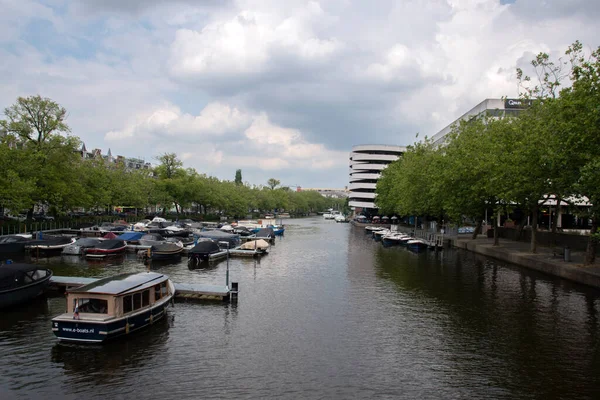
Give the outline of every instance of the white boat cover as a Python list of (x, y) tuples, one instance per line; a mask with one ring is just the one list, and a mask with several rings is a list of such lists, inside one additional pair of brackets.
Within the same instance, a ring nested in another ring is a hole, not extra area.
[(264, 250), (268, 249), (270, 245), (269, 244), (268, 242), (262, 239), (257, 239), (259, 240), (248, 241), (240, 246), (240, 249), (245, 250), (252, 250), (257, 249)]

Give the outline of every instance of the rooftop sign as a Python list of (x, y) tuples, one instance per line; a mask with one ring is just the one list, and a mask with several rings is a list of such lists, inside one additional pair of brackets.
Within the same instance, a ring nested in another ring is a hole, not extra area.
[(532, 100), (528, 99), (505, 99), (504, 104), (504, 108), (507, 109), (521, 109), (529, 107), (532, 105)]

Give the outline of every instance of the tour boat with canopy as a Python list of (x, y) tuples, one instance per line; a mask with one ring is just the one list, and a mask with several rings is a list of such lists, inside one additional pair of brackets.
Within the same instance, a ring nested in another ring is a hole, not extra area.
[(166, 275), (154, 272), (144, 272), (140, 273), (129, 273), (101, 279), (78, 288), (72, 289), (67, 292), (67, 308), (66, 312), (52, 319), (52, 330), (59, 340), (64, 341), (99, 343), (120, 336), (127, 335), (150, 325), (165, 316), (169, 304), (175, 293), (175, 286)]

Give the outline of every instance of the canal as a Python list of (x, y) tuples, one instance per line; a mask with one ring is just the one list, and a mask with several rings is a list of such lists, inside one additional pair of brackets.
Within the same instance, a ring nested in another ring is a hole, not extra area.
[[(229, 267), (232, 280), (240, 282), (239, 304), (177, 302), (166, 320), (138, 334), (100, 346), (58, 344), (51, 330), (50, 319), (65, 310), (64, 297), (49, 298), (0, 314), (0, 398), (88, 399), (123, 398), (292, 398), (387, 398), (428, 399), (469, 398), (518, 399), (557, 398), (596, 398), (600, 390), (599, 291), (457, 250), (416, 254), (402, 248), (384, 248), (357, 227), (318, 218), (287, 220), (286, 234), (262, 260), (230, 259)], [(93, 263), (77, 258), (52, 257), (36, 261), (50, 265), (56, 275), (101, 276), (147, 269), (132, 255), (106, 263)], [(227, 261), (199, 269), (189, 269), (185, 259), (177, 263), (153, 263), (151, 269), (169, 274), (174, 281), (224, 284)]]

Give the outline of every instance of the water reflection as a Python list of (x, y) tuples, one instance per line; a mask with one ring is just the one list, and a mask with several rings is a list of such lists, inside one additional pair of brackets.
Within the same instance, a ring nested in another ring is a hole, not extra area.
[(25, 304), (21, 304), (1, 311), (0, 326), (0, 337), (6, 334), (11, 336), (24, 334), (29, 335), (26, 327), (31, 324), (31, 322), (49, 315), (48, 299), (44, 296), (41, 296)]
[(136, 378), (136, 373), (151, 365), (155, 366), (161, 364), (161, 358), (164, 358), (169, 335), (169, 316), (134, 335), (113, 340), (101, 345), (79, 344), (57, 342), (51, 349), (51, 362), (59, 365), (63, 370), (67, 379), (67, 384), (74, 388), (74, 393), (85, 393), (88, 388), (95, 385), (128, 387), (135, 386)]
[(394, 282), (403, 291), (408, 291), (433, 300), (438, 310), (429, 315), (434, 322), (443, 325), (445, 347), (454, 371), (459, 374), (461, 380), (479, 385), (491, 378), (494, 386), (515, 393), (540, 393), (544, 396), (571, 397), (581, 394), (581, 387), (599, 383), (596, 377), (580, 373), (585, 369), (600, 370), (600, 358), (595, 356), (600, 350), (598, 343), (597, 291), (578, 286), (575, 293), (560, 291), (559, 286), (565, 285), (575, 289), (574, 285), (531, 271), (505, 265), (484, 257), (456, 250), (445, 250), (442, 259), (435, 259), (430, 252), (409, 263), (405, 249), (376, 249), (376, 260), (379, 275)]

